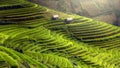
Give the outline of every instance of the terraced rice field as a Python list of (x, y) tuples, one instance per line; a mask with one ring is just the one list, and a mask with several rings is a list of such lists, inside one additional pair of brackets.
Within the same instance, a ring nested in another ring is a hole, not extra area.
[[(42, 6), (32, 3), (28, 2), (25, 0), (2, 0), (4, 1), (0, 1), (0, 68), (120, 68), (120, 39), (120, 29), (119, 27), (108, 24), (88, 18), (76, 15), (70, 15), (57, 11), (52, 10)], [(73, 18), (73, 21), (67, 24), (65, 23), (65, 19), (70, 17)], [(51, 19), (54, 14), (59, 14), (59, 19), (55, 20)], [(15, 7), (18, 6), (20, 7)]]

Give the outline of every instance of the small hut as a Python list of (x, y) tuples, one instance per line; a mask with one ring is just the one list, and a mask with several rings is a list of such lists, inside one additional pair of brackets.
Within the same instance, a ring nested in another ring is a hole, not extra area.
[(73, 18), (67, 18), (66, 20), (65, 18), (65, 23), (68, 24), (73, 21)]
[(59, 17), (59, 15), (53, 15), (52, 18), (52, 20), (57, 20)]

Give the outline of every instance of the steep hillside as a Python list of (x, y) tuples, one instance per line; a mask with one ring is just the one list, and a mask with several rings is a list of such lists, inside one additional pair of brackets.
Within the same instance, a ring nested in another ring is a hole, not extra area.
[[(5, 0), (4, 2), (0, 1), (3, 5), (5, 2), (7, 6), (0, 5), (0, 8), (2, 8), (0, 12), (0, 46), (0, 68), (120, 68), (120, 62), (119, 64), (120, 58), (119, 60), (120, 55), (119, 51), (120, 45), (119, 40), (120, 42), (120, 28), (109, 24), (103, 23), (105, 22), (96, 21), (92, 19), (81, 16), (80, 16), (73, 14), (69, 15), (61, 12), (55, 11), (39, 5), (25, 1), (26, 2), (22, 2), (25, 0)], [(60, 18), (56, 19), (53, 19), (52, 16), (58, 14)], [(65, 20), (67, 18), (72, 19), (74, 20), (70, 21)], [(15, 7), (16, 5), (20, 5), (25, 7)]]
[[(63, 12), (72, 13), (76, 13), (76, 14), (92, 18), (96, 20), (97, 20), (113, 24), (117, 25), (119, 25), (119, 18), (118, 14), (119, 16), (120, 7), (118, 6), (120, 6), (119, 2), (120, 4), (120, 0), (111, 0), (113, 1), (109, 0), (101, 0), (103, 1), (99, 0), (74, 0), (76, 1), (72, 0), (29, 0), (36, 3), (37, 3), (41, 5), (46, 6), (52, 9), (58, 10)], [(117, 21), (117, 24), (116, 23)]]

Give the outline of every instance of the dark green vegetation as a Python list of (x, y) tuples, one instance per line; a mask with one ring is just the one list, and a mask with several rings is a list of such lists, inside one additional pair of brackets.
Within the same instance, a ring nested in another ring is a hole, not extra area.
[[(56, 11), (51, 10), (41, 6), (21, 0), (1, 0), (0, 2), (1, 6), (0, 8), (5, 8), (0, 11), (0, 24), (1, 22), (0, 29), (0, 68), (120, 68), (120, 58), (119, 60), (120, 54), (119, 52), (120, 48), (120, 28), (103, 22), (96, 21), (92, 19), (87, 18), (75, 15), (69, 15)], [(71, 23), (67, 24), (65, 24), (64, 19), (68, 18), (66, 17), (71, 17), (74, 19)], [(55, 15), (53, 14), (57, 14), (61, 17), (60, 18), (56, 20), (51, 20), (52, 15)], [(13, 7), (17, 5), (21, 5), (23, 7), (10, 8), (8, 7)], [(6, 9), (7, 6), (7, 11)]]

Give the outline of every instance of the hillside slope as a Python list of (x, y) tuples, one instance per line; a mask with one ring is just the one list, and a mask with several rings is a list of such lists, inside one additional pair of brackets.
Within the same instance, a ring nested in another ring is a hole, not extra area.
[(113, 1), (109, 0), (101, 0), (103, 1), (99, 0), (74, 0), (76, 1), (72, 0), (29, 0), (29, 1), (40, 4), (41, 5), (48, 7), (52, 9), (57, 10), (68, 13), (73, 13), (84, 16), (95, 19), (96, 20), (102, 21), (108, 23), (114, 24), (115, 25), (119, 25), (119, 18), (120, 14), (119, 13), (120, 9), (119, 5), (120, 7), (120, 0), (111, 0)]
[[(23, 0), (19, 0), (19, 3), (16, 2), (16, 0), (4, 0), (3, 5), (5, 2), (7, 6), (0, 5), (2, 9), (0, 12), (0, 24), (1, 22), (0, 29), (0, 68), (118, 68), (120, 67), (119, 58), (120, 56), (119, 51), (120, 43), (119, 45), (120, 37), (119, 39), (120, 33), (120, 28), (109, 24), (103, 23), (105, 22), (96, 21), (92, 19), (76, 15), (70, 15), (60, 12), (49, 9), (33, 3), (27, 2), (28, 1), (23, 2)], [(66, 23), (64, 19), (71, 17), (74, 19), (70, 23)], [(59, 19), (55, 20), (51, 19), (54, 14), (59, 14)], [(21, 5), (23, 7), (14, 7), (17, 5)], [(13, 4), (9, 4), (9, 2), (10, 1), (10, 3), (15, 3), (15, 5)]]

